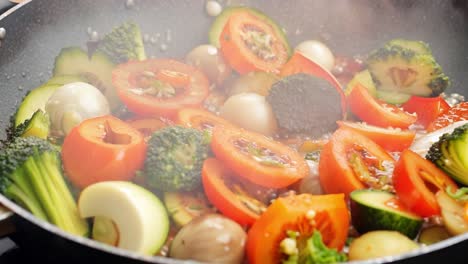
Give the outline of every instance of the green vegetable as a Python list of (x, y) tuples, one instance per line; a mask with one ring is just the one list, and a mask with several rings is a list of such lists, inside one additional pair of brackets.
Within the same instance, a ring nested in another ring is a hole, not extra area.
[(450, 238), (451, 236), (446, 229), (442, 226), (432, 226), (422, 230), (418, 238), (419, 243), (425, 244), (426, 245), (430, 245), (446, 239)]
[(313, 137), (318, 137), (328, 132), (334, 131), (337, 128), (336, 121), (342, 119), (341, 95), (331, 84), (324, 80), (308, 74), (302, 73), (288, 76), (273, 84), (266, 99), (271, 106), (279, 126), (289, 132), (302, 132), (307, 133)]
[[(339, 252), (335, 249), (330, 249), (323, 243), (322, 238), (320, 232), (315, 230), (312, 236), (306, 241), (304, 246), (302, 249), (294, 248), (287, 248), (286, 244), (297, 245), (296, 236), (293, 232), (288, 232), (288, 236), (280, 245), (282, 248), (282, 252), (288, 255), (288, 259), (281, 262), (284, 264), (326, 264), (344, 262), (347, 260), (345, 254)], [(296, 243), (287, 243), (291, 241), (296, 241)]]
[(377, 98), (391, 104), (402, 104), (406, 102), (411, 98), (411, 94), (402, 93), (394, 91), (377, 90), (376, 94)]
[(7, 197), (13, 200), (39, 218), (56, 225), (63, 230), (73, 234), (83, 236), (88, 234), (88, 226), (86, 221), (79, 216), (76, 203), (62, 175), (59, 153), (53, 145), (46, 140), (35, 137), (18, 137), (0, 150), (0, 192)]
[(149, 186), (162, 191), (190, 191), (201, 186), (201, 171), (203, 163), (208, 154), (208, 144), (204, 132), (195, 129), (178, 126), (174, 126), (164, 128), (155, 132), (151, 137), (148, 143), (148, 149), (144, 167), (143, 173)]
[(111, 32), (104, 36), (103, 40), (98, 43), (97, 51), (102, 52), (111, 58), (114, 63), (118, 64), (126, 62), (130, 60), (146, 60), (146, 55), (141, 32), (139, 26), (134, 23), (130, 22), (126, 22), (119, 26), (114, 28)]
[(450, 84), (449, 78), (444, 74), (441, 67), (430, 53), (421, 53), (423, 43), (403, 40), (398, 40), (397, 44), (390, 42), (378, 49), (370, 53), (367, 62), (368, 68), (372, 76), (378, 90), (390, 91), (425, 97), (435, 97), (442, 93)]
[(350, 195), (352, 222), (357, 231), (361, 233), (365, 233), (369, 231), (378, 230), (392, 230), (397, 231), (411, 238), (415, 238), (417, 235), (423, 223), (423, 219), (411, 212), (399, 210), (397, 206), (392, 206), (392, 202), (396, 200), (393, 194), (383, 191), (366, 189), (353, 191)]
[(183, 226), (189, 223), (190, 221), (199, 216), (214, 211), (210, 207), (206, 197), (202, 193), (196, 192), (164, 192), (164, 203), (166, 207), (168, 212), (175, 223), (180, 226)]
[(428, 44), (422, 41), (417, 41), (401, 39), (394, 39), (389, 41), (386, 45), (390, 46), (389, 47), (393, 46), (397, 46), (403, 48), (408, 49), (416, 53), (417, 54), (432, 54), (432, 52)]
[(43, 111), (39, 109), (33, 115), (30, 119), (28, 119), (18, 126), (14, 128), (13, 137), (20, 136), (25, 137), (29, 136), (33, 136), (38, 137), (43, 139), (47, 139), (50, 129), (50, 123), (49, 116)]
[(209, 42), (219, 49), (220, 45), (219, 39), (224, 28), (230, 17), (234, 14), (241, 12), (247, 12), (254, 16), (268, 25), (274, 30), (276, 34), (287, 49), (289, 55), (292, 52), (286, 37), (285, 33), (279, 25), (275, 23), (272, 19), (258, 10), (248, 7), (239, 6), (237, 7), (229, 7), (224, 9), (221, 14), (218, 15), (212, 24), (209, 31)]
[(441, 136), (439, 140), (431, 146), (425, 158), (432, 162), (458, 182), (464, 185), (468, 185), (468, 157), (467, 153), (468, 145), (468, 123), (455, 129), (452, 133), (448, 133)]
[(377, 92), (369, 70), (363, 70), (363, 71), (356, 73), (353, 77), (348, 83), (344, 92), (345, 92), (346, 95), (349, 95), (351, 91), (358, 83), (365, 87), (369, 92), (371, 95), (375, 97)]

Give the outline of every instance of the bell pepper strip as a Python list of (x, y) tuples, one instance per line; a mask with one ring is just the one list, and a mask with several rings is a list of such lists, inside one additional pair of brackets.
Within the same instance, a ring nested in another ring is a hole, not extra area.
[(113, 84), (117, 90), (118, 95), (130, 111), (142, 116), (153, 116), (174, 117), (179, 109), (190, 106), (195, 107), (200, 105), (207, 96), (209, 91), (209, 82), (205, 75), (199, 70), (193, 67), (174, 60), (164, 59), (152, 59), (143, 61), (132, 61), (118, 66), (113, 70), (112, 77)]
[(367, 89), (362, 84), (358, 83), (351, 91), (347, 98), (347, 102), (350, 109), (353, 113), (363, 121), (369, 124), (382, 127), (407, 128), (416, 122), (417, 118), (416, 116), (406, 112), (394, 105), (388, 104), (371, 96)]
[(428, 217), (440, 214), (440, 208), (435, 197), (435, 193), (440, 190), (445, 190), (449, 188), (456, 191), (458, 188), (454, 181), (442, 171), (429, 161), (421, 157), (417, 154), (410, 150), (406, 150), (401, 153), (400, 159), (396, 162), (393, 174), (393, 181), (395, 190), (397, 195), (404, 204), (413, 212), (423, 217)]
[(72, 129), (70, 133), (65, 137), (61, 152), (64, 170), (72, 183), (79, 188), (84, 188), (91, 184), (103, 181), (124, 180), (129, 180), (133, 178), (136, 171), (140, 169), (143, 165), (146, 153), (146, 144), (141, 133), (126, 123), (112, 116), (103, 116), (86, 120), (79, 125)]
[(441, 96), (435, 97), (427, 97), (411, 96), (411, 98), (401, 106), (406, 112), (410, 113), (414, 113), (417, 115), (417, 119), (416, 124), (422, 125), (425, 128), (432, 122), (436, 119), (439, 114), (446, 108), (448, 104), (446, 102)]
[(320, 183), (325, 193), (343, 193), (347, 196), (353, 191), (370, 187), (376, 189), (391, 191), (393, 187), (391, 183), (391, 170), (395, 160), (384, 149), (367, 137), (349, 128), (343, 127), (337, 130), (332, 136), (329, 141), (323, 148), (321, 152), (319, 164), (319, 175)]
[(345, 121), (337, 121), (339, 127), (346, 127), (352, 129), (361, 134), (367, 137), (372, 140), (386, 150), (391, 151), (400, 152), (410, 147), (415, 137), (415, 133), (414, 131), (379, 127), (366, 124), (367, 123), (361, 123)]
[(343, 194), (323, 195), (300, 194), (281, 197), (275, 200), (252, 226), (248, 232), (246, 248), (247, 259), (250, 264), (272, 264), (281, 263), (283, 259), (283, 254), (280, 249), (280, 243), (286, 238), (288, 233), (295, 232), (297, 235), (298, 244), (305, 241), (313, 235), (314, 231), (319, 231), (326, 246), (340, 250), (344, 245), (347, 237), (350, 219), (350, 215)]
[(215, 156), (237, 175), (244, 178), (249, 181), (258, 185), (271, 188), (282, 188), (290, 185), (305, 177), (309, 172), (309, 168), (303, 157), (294, 150), (286, 146), (281, 143), (270, 139), (260, 134), (241, 129), (229, 128), (217, 126), (212, 129), (212, 137), (211, 146)]
[(237, 177), (219, 161), (213, 158), (209, 158), (204, 162), (202, 170), (202, 181), (205, 193), (209, 201), (222, 213), (233, 220), (244, 226), (251, 226), (266, 209), (267, 206), (261, 202), (250, 196), (244, 191), (240, 182), (236, 181)]
[(468, 120), (468, 102), (462, 102), (448, 109), (447, 109), (443, 112), (439, 114), (439, 115), (427, 128), (428, 132), (434, 131), (447, 126), (455, 122), (461, 121)]
[(281, 68), (286, 62), (289, 56), (289, 44), (274, 30), (272, 26), (260, 18), (256, 16), (251, 12), (245, 11), (239, 11), (231, 15), (220, 36), (220, 47), (225, 59), (231, 67), (241, 74), (245, 74), (254, 71), (263, 71), (278, 74)]
[(313, 75), (320, 78), (324, 79), (334, 86), (340, 95), (341, 99), (341, 106), (343, 110), (343, 119), (346, 119), (347, 106), (346, 105), (346, 97), (339, 81), (335, 78), (333, 74), (319, 64), (309, 59), (300, 53), (296, 51), (286, 64), (282, 67), (280, 75), (284, 77), (295, 74), (302, 73)]

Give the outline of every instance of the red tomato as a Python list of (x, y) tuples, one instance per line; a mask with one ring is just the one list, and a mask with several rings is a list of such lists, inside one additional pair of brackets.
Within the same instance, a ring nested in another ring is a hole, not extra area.
[(319, 164), (319, 177), (321, 185), (325, 193), (343, 193), (348, 196), (350, 192), (359, 189), (370, 187), (377, 189), (381, 189), (385, 186), (392, 184), (380, 181), (378, 175), (382, 171), (388, 171), (384, 163), (393, 164), (394, 160), (384, 149), (368, 138), (357, 132), (351, 129), (343, 127), (338, 129), (332, 136), (329, 141), (322, 149)]
[(282, 257), (280, 250), (280, 242), (287, 237), (287, 231), (294, 231), (298, 232), (299, 236), (298, 240), (308, 239), (312, 235), (314, 230), (320, 231), (325, 245), (339, 250), (343, 247), (347, 237), (350, 218), (346, 203), (343, 194), (325, 195), (320, 195), (316, 196), (309, 194), (302, 194), (300, 195), (293, 195), (276, 199), (253, 225), (249, 231), (246, 246), (247, 259), (250, 264), (272, 264), (281, 263)]
[(290, 185), (306, 176), (309, 172), (309, 168), (303, 157), (294, 150), (286, 146), (279, 142), (269, 139), (263, 135), (241, 129), (218, 127), (213, 127), (211, 146), (216, 157), (235, 173), (249, 181), (264, 187), (275, 188), (282, 188)]
[(409, 100), (402, 105), (403, 110), (409, 113), (416, 113), (417, 117), (416, 123), (426, 127), (437, 118), (437, 117), (445, 108), (447, 104), (445, 100), (441, 96), (435, 97), (426, 97), (412, 96)]
[(387, 128), (383, 128), (370, 125), (363, 123), (350, 122), (342, 121), (337, 121), (338, 125), (341, 127), (346, 127), (352, 129), (374, 141), (376, 143), (385, 149), (389, 151), (395, 151), (400, 152), (410, 147), (415, 137), (415, 132), (408, 130), (395, 129)]
[(65, 138), (62, 148), (62, 157), (64, 169), (71, 182), (78, 187), (83, 188), (96, 182), (118, 180), (130, 180), (134, 175), (136, 171), (142, 168), (146, 153), (146, 144), (141, 133), (126, 123), (112, 116), (104, 116), (86, 120), (74, 128)]
[(212, 128), (217, 125), (221, 125), (226, 127), (235, 126), (228, 121), (210, 112), (199, 108), (183, 108), (178, 112), (177, 117), (177, 123), (189, 127), (200, 129), (208, 129), (211, 131)]
[(120, 98), (131, 111), (140, 115), (172, 117), (183, 107), (200, 105), (209, 93), (209, 82), (203, 73), (195, 68), (177, 61), (165, 59), (152, 59), (143, 61), (133, 61), (117, 66), (113, 71), (113, 83)]
[(351, 91), (347, 98), (350, 109), (355, 115), (365, 122), (375, 126), (401, 128), (407, 128), (412, 124), (416, 122), (417, 118), (416, 116), (409, 114), (395, 106), (379, 100), (371, 96), (367, 89), (360, 84), (357, 84)]
[[(288, 60), (288, 47), (282, 37), (267, 23), (260, 18), (247, 11), (241, 11), (231, 15), (222, 32), (220, 38), (220, 42), (221, 50), (228, 64), (239, 73), (244, 74), (254, 71), (258, 71), (278, 73), (283, 64)], [(262, 38), (262, 36), (269, 36), (271, 40), (258, 44), (256, 40)], [(252, 46), (258, 49), (253, 50)]]
[[(233, 173), (223, 166), (221, 162), (213, 158), (210, 158), (204, 161), (202, 172), (202, 180), (205, 193), (209, 201), (219, 210), (225, 215), (242, 225), (250, 226), (255, 222), (266, 207), (266, 205), (242, 192), (242, 187), (240, 183), (235, 180), (236, 176)], [(247, 206), (248, 202), (251, 206)]]
[(448, 109), (443, 112), (429, 125), (427, 129), (429, 132), (434, 131), (447, 126), (455, 122), (461, 121), (468, 120), (468, 102), (462, 102)]
[(435, 193), (440, 190), (445, 190), (449, 187), (453, 190), (457, 190), (458, 188), (451, 178), (429, 161), (421, 157), (410, 150), (404, 150), (401, 155), (395, 166), (393, 176), (393, 181), (396, 193), (402, 202), (413, 212), (423, 217), (427, 217), (440, 214), (440, 208), (435, 197)]
[(145, 138), (145, 140), (148, 140), (154, 132), (166, 126), (168, 124), (159, 118), (137, 118), (139, 119), (135, 119), (126, 121), (129, 125), (141, 132), (142, 134)]

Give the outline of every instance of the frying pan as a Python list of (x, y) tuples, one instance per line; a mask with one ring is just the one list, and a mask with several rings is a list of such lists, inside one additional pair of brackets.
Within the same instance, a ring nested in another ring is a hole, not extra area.
[[(207, 31), (212, 20), (204, 10), (205, 0), (154, 1), (148, 0), (122, 0), (34, 0), (18, 5), (0, 16), (0, 28), (6, 29), (6, 35), (0, 45), (0, 137), (5, 138), (4, 129), (9, 125), (9, 119), (26, 91), (38, 86), (50, 77), (55, 57), (62, 47), (84, 44), (89, 38), (87, 31), (108, 32), (114, 26), (130, 19), (141, 25), (143, 33), (149, 36), (161, 35), (160, 41), (146, 42), (147, 53), (151, 56), (181, 59), (193, 47), (207, 42)], [(305, 39), (317, 39), (323, 41), (337, 54), (349, 55), (364, 54), (392, 38), (406, 38), (426, 41), (430, 44), (436, 58), (452, 81), (452, 86), (447, 92), (468, 95), (468, 33), (468, 1), (460, 0), (453, 1), (439, 0), (428, 1), (388, 0), (377, 1), (369, 0), (304, 0), (289, 1), (273, 0), (223, 0), (222, 5), (235, 5), (242, 4), (255, 7), (266, 13), (284, 27), (292, 46)], [(15, 226), (16, 230), (12, 237), (18, 245), (41, 262), (95, 263), (178, 263), (182, 262), (160, 257), (147, 257), (101, 244), (89, 239), (72, 236), (47, 223), (39, 220), (0, 194), (0, 202), (15, 213), (5, 221)], [(468, 246), (468, 233), (422, 248), (415, 252), (401, 256), (378, 259), (362, 263), (382, 263), (391, 262), (408, 263), (425, 262), (436, 263), (448, 260), (452, 263), (464, 263), (465, 250)], [(171, 34), (171, 40), (164, 38), (165, 34)], [(167, 49), (161, 48), (161, 44), (167, 44)]]

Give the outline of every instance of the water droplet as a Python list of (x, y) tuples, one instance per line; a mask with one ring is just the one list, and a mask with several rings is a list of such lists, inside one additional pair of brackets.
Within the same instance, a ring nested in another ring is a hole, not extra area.
[(126, 8), (130, 8), (129, 9), (134, 7), (135, 5), (135, 1), (133, 0), (126, 0), (125, 5)]
[(168, 47), (169, 46), (164, 43), (163, 43), (160, 45), (160, 49), (162, 52), (167, 51)]
[(153, 36), (153, 37), (150, 38), (150, 43), (152, 44), (156, 44), (158, 42), (158, 38), (157, 38)]
[(0, 27), (0, 39), (4, 39), (6, 36), (6, 29), (2, 27)]
[(20, 85), (19, 87), (18, 85), (18, 90), (21, 91), (25, 88), (24, 87)]
[(99, 35), (97, 31), (93, 31), (91, 34), (91, 38), (90, 36), (91, 41), (98, 41), (99, 39)]
[(146, 44), (150, 39), (150, 38), (149, 34), (144, 34), (143, 36), (143, 40)]
[(91, 36), (93, 32), (93, 31), (92, 27), (88, 27), (87, 29), (87, 33), (91, 38)]
[(27, 73), (25, 72), (21, 72), (21, 75), (24, 79), (27, 75)]
[(172, 41), (172, 32), (169, 28), (166, 32), (166, 42), (168, 42), (168, 43)]

